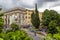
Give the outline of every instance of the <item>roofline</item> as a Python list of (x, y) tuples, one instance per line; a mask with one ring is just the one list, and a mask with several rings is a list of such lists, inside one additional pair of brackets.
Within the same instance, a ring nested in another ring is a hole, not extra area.
[(16, 8), (13, 8), (3, 11), (5, 13), (11, 12), (16, 10), (20, 10), (26, 12), (27, 11), (34, 12), (34, 10), (31, 10), (19, 7), (14, 7)]
[(15, 7), (16, 8), (12, 8), (4, 11), (2, 12), (6, 13), (17, 10), (26, 11), (26, 9), (25, 8)]

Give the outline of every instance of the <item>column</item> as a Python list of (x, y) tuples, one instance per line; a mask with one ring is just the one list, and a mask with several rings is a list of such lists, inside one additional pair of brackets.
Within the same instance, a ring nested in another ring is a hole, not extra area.
[(7, 29), (9, 26), (9, 17), (10, 16), (6, 15), (6, 21)]
[(21, 16), (19, 12), (19, 17), (18, 18), (19, 24), (18, 22), (20, 28), (21, 25), (20, 22), (20, 19), (21, 21), (20, 16)]
[(6, 16), (3, 16), (4, 24), (5, 26), (5, 22)]

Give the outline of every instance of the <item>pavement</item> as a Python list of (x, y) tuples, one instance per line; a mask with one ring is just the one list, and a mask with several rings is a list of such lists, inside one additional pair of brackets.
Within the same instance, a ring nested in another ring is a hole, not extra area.
[(27, 29), (23, 28), (24, 29), (20, 29), (26, 31), (27, 34), (32, 38), (34, 39), (32, 40), (41, 40), (45, 37), (39, 34), (36, 34), (36, 37), (35, 34), (36, 33), (29, 31), (31, 30)]

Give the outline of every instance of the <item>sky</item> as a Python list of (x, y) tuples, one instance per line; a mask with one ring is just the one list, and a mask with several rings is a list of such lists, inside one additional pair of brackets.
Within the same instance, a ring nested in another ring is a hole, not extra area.
[(60, 0), (0, 0), (0, 4), (3, 10), (7, 10), (15, 7), (22, 7), (28, 9), (34, 9), (35, 5), (36, 2), (38, 6), (38, 11), (42, 12), (46, 9), (50, 9), (55, 10), (58, 12), (60, 12)]

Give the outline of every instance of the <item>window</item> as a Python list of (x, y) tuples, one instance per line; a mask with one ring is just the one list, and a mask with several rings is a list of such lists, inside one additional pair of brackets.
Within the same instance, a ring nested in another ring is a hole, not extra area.
[(31, 18), (29, 17), (28, 17), (29, 19)]
[(30, 15), (30, 13), (27, 14)]
[(24, 17), (27, 18), (27, 17), (28, 16)]
[(25, 14), (27, 14), (26, 12)]

